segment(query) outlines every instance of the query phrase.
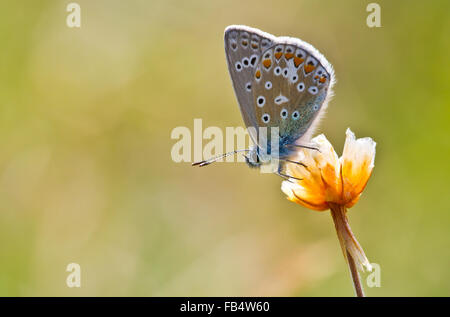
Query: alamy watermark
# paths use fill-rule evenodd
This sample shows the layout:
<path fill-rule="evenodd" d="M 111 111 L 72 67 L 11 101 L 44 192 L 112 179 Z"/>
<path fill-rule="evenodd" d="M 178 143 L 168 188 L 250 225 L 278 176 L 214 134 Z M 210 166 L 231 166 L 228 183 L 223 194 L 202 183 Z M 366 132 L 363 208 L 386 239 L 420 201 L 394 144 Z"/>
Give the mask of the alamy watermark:
<path fill-rule="evenodd" d="M 366 11 L 371 13 L 367 16 L 366 21 L 367 26 L 371 28 L 376 27 L 381 27 L 381 8 L 379 4 L 377 3 L 371 3 L 367 5 L 366 10 Z"/>
<path fill-rule="evenodd" d="M 377 263 L 371 263 L 372 267 L 372 272 L 368 275 L 366 279 L 366 283 L 369 288 L 378 287 L 378 288 L 381 287 L 381 266 Z"/>
<path fill-rule="evenodd" d="M 66 271 L 69 272 L 69 273 L 66 279 L 66 284 L 69 288 L 73 288 L 75 287 L 80 288 L 81 286 L 81 266 L 77 263 L 69 263 L 66 268 Z"/>
<path fill-rule="evenodd" d="M 262 173 L 271 173 L 278 171 L 278 161 L 280 150 L 280 139 L 278 127 L 261 127 L 257 129 L 253 127 L 249 127 L 246 129 L 242 127 L 226 127 L 224 130 L 218 127 L 211 126 L 204 129 L 202 119 L 194 119 L 194 125 L 193 129 L 186 127 L 176 127 L 171 132 L 171 139 L 176 141 L 171 150 L 171 157 L 174 162 L 200 162 L 206 160 L 213 160 L 219 162 L 245 162 L 258 164 Z M 259 145 L 257 151 L 255 149 L 255 142 Z M 225 153 L 230 155 L 222 155 Z"/>
<path fill-rule="evenodd" d="M 68 14 L 66 19 L 66 23 L 69 28 L 80 28 L 81 26 L 81 8 L 79 4 L 75 2 L 74 2 L 67 4 L 66 11 L 70 13 Z"/>

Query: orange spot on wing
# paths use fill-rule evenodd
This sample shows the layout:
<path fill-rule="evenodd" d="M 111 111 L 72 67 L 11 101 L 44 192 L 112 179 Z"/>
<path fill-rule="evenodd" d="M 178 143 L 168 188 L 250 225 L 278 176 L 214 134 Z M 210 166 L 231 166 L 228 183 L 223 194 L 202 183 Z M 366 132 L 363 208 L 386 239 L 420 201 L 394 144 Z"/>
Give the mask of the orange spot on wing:
<path fill-rule="evenodd" d="M 321 83 L 325 83 L 326 82 L 326 78 L 325 77 L 321 77 L 319 81 Z"/>
<path fill-rule="evenodd" d="M 294 57 L 294 63 L 295 67 L 297 67 L 305 60 L 302 58 L 298 57 Z"/>
<path fill-rule="evenodd" d="M 285 53 L 285 57 L 287 61 L 288 60 L 294 57 L 294 54 L 292 53 Z"/>
<path fill-rule="evenodd" d="M 256 43 L 252 43 L 251 45 L 253 49 L 257 49 L 258 48 L 258 44 Z"/>
<path fill-rule="evenodd" d="M 268 69 L 269 67 L 270 69 L 271 64 L 271 60 L 269 59 L 265 59 L 263 62 L 264 67 Z"/>
<path fill-rule="evenodd" d="M 276 59 L 280 59 L 282 55 L 282 52 L 278 52 L 274 54 L 276 58 Z"/>
<path fill-rule="evenodd" d="M 242 44 L 243 46 L 247 46 L 248 45 L 248 41 L 244 40 L 243 39 Z"/>
<path fill-rule="evenodd" d="M 306 74 L 307 74 L 311 72 L 315 69 L 315 66 L 311 65 L 305 65 L 304 68 Z"/>
<path fill-rule="evenodd" d="M 257 70 L 255 74 L 255 76 L 258 80 L 261 76 L 261 74 L 260 70 Z"/>

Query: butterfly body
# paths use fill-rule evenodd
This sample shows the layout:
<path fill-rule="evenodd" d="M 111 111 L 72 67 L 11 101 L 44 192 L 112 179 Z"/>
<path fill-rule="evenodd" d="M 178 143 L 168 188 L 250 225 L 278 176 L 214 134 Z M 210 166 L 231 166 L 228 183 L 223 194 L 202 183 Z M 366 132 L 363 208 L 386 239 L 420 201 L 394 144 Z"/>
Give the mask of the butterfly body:
<path fill-rule="evenodd" d="M 272 136 L 269 130 L 266 134 L 260 134 L 261 128 L 278 128 L 277 158 L 288 158 L 296 152 L 295 146 L 304 144 L 308 142 L 314 129 L 323 113 L 332 94 L 331 90 L 335 81 L 333 67 L 312 45 L 295 38 L 274 36 L 256 29 L 244 26 L 228 26 L 225 31 L 225 49 L 229 71 L 244 122 L 255 145 L 247 155 L 247 163 L 252 167 L 257 167 L 270 161 L 276 155 L 272 149 Z"/>

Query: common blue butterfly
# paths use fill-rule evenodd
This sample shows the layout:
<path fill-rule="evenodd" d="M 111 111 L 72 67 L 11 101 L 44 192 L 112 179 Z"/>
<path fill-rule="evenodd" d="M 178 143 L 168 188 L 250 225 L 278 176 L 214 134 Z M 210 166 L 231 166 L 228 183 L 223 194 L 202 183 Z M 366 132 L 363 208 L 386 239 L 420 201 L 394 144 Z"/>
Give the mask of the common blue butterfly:
<path fill-rule="evenodd" d="M 320 118 L 323 114 L 332 95 L 332 87 L 335 81 L 333 68 L 323 55 L 311 45 L 297 38 L 285 37 L 277 37 L 254 28 L 236 25 L 226 27 L 224 38 L 227 63 L 232 82 L 244 122 L 255 145 L 251 149 L 230 152 L 212 159 L 192 164 L 194 165 L 205 166 L 227 155 L 243 151 L 247 151 L 246 161 L 250 167 L 259 167 L 275 157 L 271 147 L 271 136 L 270 132 L 261 138 L 260 128 L 277 128 L 278 149 L 277 158 L 281 163 L 286 162 L 302 164 L 289 159 L 296 151 L 296 147 L 313 148 L 307 145 Z M 282 163 L 277 172 L 280 176 L 288 176 L 281 173 Z"/>

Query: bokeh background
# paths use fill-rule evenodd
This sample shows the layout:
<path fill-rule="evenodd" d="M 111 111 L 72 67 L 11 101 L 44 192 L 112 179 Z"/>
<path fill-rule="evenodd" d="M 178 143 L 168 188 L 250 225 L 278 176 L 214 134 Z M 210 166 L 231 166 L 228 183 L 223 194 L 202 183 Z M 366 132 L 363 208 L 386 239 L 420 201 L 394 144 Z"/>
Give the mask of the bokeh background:
<path fill-rule="evenodd" d="M 449 194 L 450 120 L 450 1 L 375 1 L 381 5 L 381 28 L 368 28 L 366 22 L 368 1 L 257 1 L 173 1 L 98 1 L 79 0 L 82 22 L 80 30 L 66 27 L 67 1 L 1 1 L 0 9 L 0 296 L 110 296 L 353 296 L 353 290 L 329 212 L 313 212 L 286 200 L 280 189 L 281 179 L 273 175 L 261 174 L 242 163 L 221 163 L 200 169 L 171 161 L 171 130 L 179 126 L 193 127 L 193 118 L 203 118 L 203 126 L 239 126 L 243 124 L 226 67 L 223 45 L 223 29 L 230 24 L 247 24 L 277 35 L 298 36 L 323 52 L 335 68 L 338 81 L 335 96 L 320 127 L 339 152 L 342 148 L 347 126 L 359 137 L 370 136 L 378 143 L 374 173 L 360 202 L 349 212 L 350 222 L 370 261 L 381 264 L 381 288 L 365 288 L 368 296 L 450 296 L 450 199 Z M 72 262 L 81 264 L 81 288 L 66 287 L 66 265 Z"/>

